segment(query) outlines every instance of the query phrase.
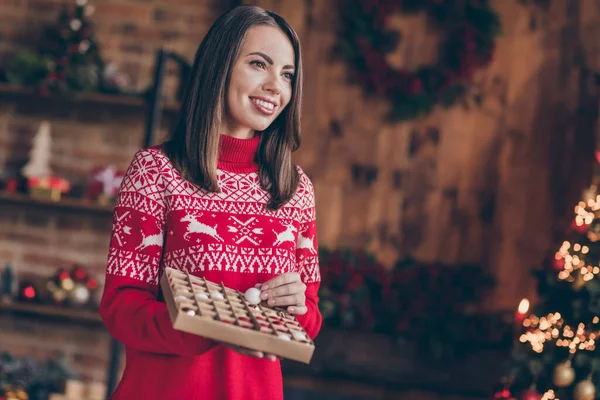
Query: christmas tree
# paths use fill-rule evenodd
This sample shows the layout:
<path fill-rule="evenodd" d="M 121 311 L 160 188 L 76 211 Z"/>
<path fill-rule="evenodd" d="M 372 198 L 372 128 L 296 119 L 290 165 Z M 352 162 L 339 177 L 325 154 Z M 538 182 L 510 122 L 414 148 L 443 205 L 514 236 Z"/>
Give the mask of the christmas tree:
<path fill-rule="evenodd" d="M 584 194 L 582 200 L 574 208 L 575 213 L 574 220 L 558 250 L 548 258 L 543 269 L 538 272 L 538 300 L 530 313 L 526 298 L 522 301 L 516 314 L 514 343 L 506 374 L 500 388 L 495 394 L 495 399 L 546 400 L 570 399 L 579 400 L 593 400 L 600 391 L 600 355 L 595 345 L 600 333 L 600 277 L 596 276 L 600 273 L 600 196 L 597 185 L 592 185 Z"/>
<path fill-rule="evenodd" d="M 44 35 L 38 50 L 40 55 L 51 60 L 48 73 L 42 85 L 46 91 L 61 91 L 98 90 L 101 83 L 100 80 L 104 65 L 99 53 L 99 47 L 94 37 L 94 30 L 89 18 L 94 12 L 93 6 L 88 4 L 88 0 L 75 0 L 74 9 L 72 14 L 68 7 L 64 7 L 59 16 L 57 23 L 46 28 Z"/>

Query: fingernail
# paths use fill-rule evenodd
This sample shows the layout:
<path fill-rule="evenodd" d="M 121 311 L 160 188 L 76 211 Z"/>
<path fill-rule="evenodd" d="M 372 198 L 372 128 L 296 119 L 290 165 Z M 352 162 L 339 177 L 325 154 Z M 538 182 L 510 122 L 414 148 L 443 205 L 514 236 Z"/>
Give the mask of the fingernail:
<path fill-rule="evenodd" d="M 271 305 L 275 304 L 275 300 L 273 299 L 272 299 L 268 301 L 268 304 Z"/>
<path fill-rule="evenodd" d="M 261 297 L 263 300 L 268 298 L 268 293 L 261 293 Z"/>
<path fill-rule="evenodd" d="M 264 284 L 261 286 L 261 290 L 265 290 L 269 288 L 269 286 Z"/>
<path fill-rule="evenodd" d="M 289 307 L 288 311 L 291 312 L 295 312 L 295 308 L 293 307 Z"/>

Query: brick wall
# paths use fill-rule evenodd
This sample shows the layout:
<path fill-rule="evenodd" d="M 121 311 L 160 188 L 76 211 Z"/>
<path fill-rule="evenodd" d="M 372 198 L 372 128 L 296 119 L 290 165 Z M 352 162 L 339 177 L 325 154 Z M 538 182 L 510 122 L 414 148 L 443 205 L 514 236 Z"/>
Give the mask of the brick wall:
<path fill-rule="evenodd" d="M 0 96 L 0 171 L 13 172 L 27 161 L 32 139 L 42 119 L 50 120 L 52 124 L 52 142 L 51 165 L 55 172 L 70 179 L 75 185 L 84 186 L 93 168 L 112 164 L 122 169 L 127 167 L 133 155 L 143 144 L 145 109 L 137 107 L 100 107 L 96 105 L 74 104 L 66 100 L 60 104 L 42 100 L 31 103 L 29 97 Z M 104 58 L 131 76 L 137 90 L 144 90 L 151 83 L 155 53 L 162 45 L 176 51 L 191 61 L 198 45 L 212 22 L 232 2 L 212 0 L 171 0 L 149 1 L 121 0 L 89 1 L 96 7 L 92 19 L 96 25 L 96 38 L 100 44 Z M 1 204 L 0 209 L 0 266 L 10 262 L 20 275 L 50 276 L 60 267 L 69 267 L 76 263 L 86 266 L 101 280 L 104 274 L 111 223 L 110 215 Z M 16 355 L 31 355 L 45 359 L 60 351 L 89 380 L 105 381 L 108 359 L 109 337 L 99 323 L 82 324 L 61 320 L 24 318 L 0 315 L 0 350 L 8 349 Z M 0 5 L 0 62 L 6 61 L 14 51 L 35 45 L 44 24 L 55 22 L 63 0 L 1 0 Z M 177 82 L 170 68 L 166 94 L 172 94 Z"/>

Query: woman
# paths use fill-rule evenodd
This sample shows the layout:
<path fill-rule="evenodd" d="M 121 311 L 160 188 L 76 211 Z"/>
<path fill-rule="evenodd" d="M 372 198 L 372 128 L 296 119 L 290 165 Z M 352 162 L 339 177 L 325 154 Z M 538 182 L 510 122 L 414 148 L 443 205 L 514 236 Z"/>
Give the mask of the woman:
<path fill-rule="evenodd" d="M 164 267 L 173 267 L 241 291 L 256 286 L 261 287 L 261 297 L 273 305 L 287 307 L 313 339 L 322 325 L 317 296 L 320 279 L 317 252 L 314 196 L 311 182 L 301 169 L 292 164 L 291 153 L 299 147 L 302 64 L 298 36 L 280 16 L 256 7 L 240 6 L 225 14 L 216 21 L 198 49 L 192 70 L 192 81 L 184 98 L 178 125 L 165 144 L 138 151 L 124 178 L 116 204 L 105 286 L 100 312 L 111 334 L 126 346 L 127 361 L 124 373 L 112 399 L 211 399 L 270 400 L 283 398 L 280 362 L 271 355 L 230 346 L 173 329 L 165 304 L 158 300 L 158 283 Z"/>

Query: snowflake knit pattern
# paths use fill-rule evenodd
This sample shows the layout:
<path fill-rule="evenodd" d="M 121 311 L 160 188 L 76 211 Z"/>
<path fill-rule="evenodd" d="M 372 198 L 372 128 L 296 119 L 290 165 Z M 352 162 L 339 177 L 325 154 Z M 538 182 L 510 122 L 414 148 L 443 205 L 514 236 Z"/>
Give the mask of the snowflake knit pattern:
<path fill-rule="evenodd" d="M 242 291 L 287 272 L 298 272 L 307 286 L 306 297 L 307 313 L 296 318 L 313 339 L 320 329 L 322 320 L 318 308 L 318 291 L 320 280 L 313 185 L 301 169 L 299 187 L 292 199 L 279 210 L 270 212 L 265 206 L 271 195 L 260 186 L 255 158 L 261 135 L 245 140 L 222 135 L 217 173 L 217 178 L 221 191 L 217 193 L 208 192 L 183 179 L 158 146 L 139 151 L 135 156 L 122 182 L 115 208 L 104 291 L 100 312 L 110 333 L 126 346 L 127 362 L 122 379 L 112 398 L 116 400 L 137 398 L 150 399 L 184 398 L 189 399 L 283 399 L 283 393 L 280 363 L 241 355 L 218 342 L 174 330 L 165 304 L 160 301 L 158 283 L 164 267 L 175 268 Z"/>

